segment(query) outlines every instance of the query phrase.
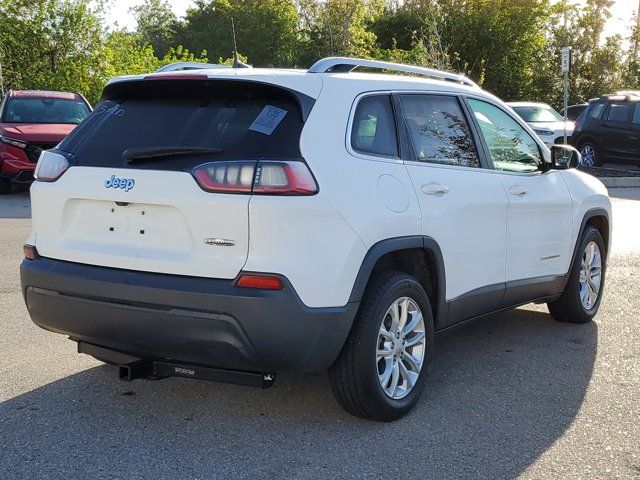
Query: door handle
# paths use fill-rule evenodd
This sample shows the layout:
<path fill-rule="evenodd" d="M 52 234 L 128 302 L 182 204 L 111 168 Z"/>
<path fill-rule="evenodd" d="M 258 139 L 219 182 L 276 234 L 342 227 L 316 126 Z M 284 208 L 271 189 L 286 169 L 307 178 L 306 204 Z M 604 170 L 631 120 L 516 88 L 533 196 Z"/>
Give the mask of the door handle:
<path fill-rule="evenodd" d="M 449 188 L 443 185 L 433 183 L 429 184 L 422 185 L 422 191 L 427 195 L 432 195 L 441 196 L 449 192 Z"/>
<path fill-rule="evenodd" d="M 528 189 L 524 187 L 520 186 L 514 186 L 510 188 L 510 194 L 516 196 L 522 197 L 528 194 Z"/>

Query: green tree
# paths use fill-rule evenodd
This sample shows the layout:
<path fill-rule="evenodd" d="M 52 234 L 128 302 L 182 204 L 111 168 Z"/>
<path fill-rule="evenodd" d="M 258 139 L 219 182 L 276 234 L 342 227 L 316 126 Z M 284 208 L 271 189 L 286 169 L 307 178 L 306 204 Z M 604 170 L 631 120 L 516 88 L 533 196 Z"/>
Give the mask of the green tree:
<path fill-rule="evenodd" d="M 5 84 L 5 88 L 34 88 L 72 90 L 83 92 L 89 91 L 96 71 L 100 70 L 100 57 L 94 54 L 101 49 L 102 43 L 100 20 L 98 15 L 99 7 L 93 7 L 91 0 L 0 0 L 0 48 Z"/>
<path fill-rule="evenodd" d="M 384 4 L 377 0 L 298 0 L 301 16 L 304 45 L 300 60 L 302 64 L 310 63 L 315 59 L 328 56 L 348 56 L 371 57 L 374 50 L 376 39 L 375 33 L 368 29 L 369 23 L 382 12 Z"/>
<path fill-rule="evenodd" d="M 292 0 L 197 0 L 194 8 L 188 10 L 184 24 L 180 30 L 180 38 L 186 47 L 195 52 L 207 50 L 212 58 L 228 58 L 232 52 L 231 19 L 234 17 L 238 49 L 246 55 L 250 63 L 256 66 L 289 66 L 293 64 L 298 46 L 298 13 Z"/>
<path fill-rule="evenodd" d="M 636 12 L 634 25 L 631 31 L 627 61 L 624 72 L 624 82 L 628 89 L 636 89 L 640 88 L 640 0 L 639 1 L 638 9 Z"/>
<path fill-rule="evenodd" d="M 137 27 L 136 31 L 142 44 L 148 44 L 152 46 L 153 50 L 158 57 L 164 56 L 169 50 L 169 49 L 177 44 L 176 40 L 179 23 L 178 19 L 173 12 L 169 3 L 165 0 L 146 0 L 143 4 L 130 8 L 137 22 Z"/>

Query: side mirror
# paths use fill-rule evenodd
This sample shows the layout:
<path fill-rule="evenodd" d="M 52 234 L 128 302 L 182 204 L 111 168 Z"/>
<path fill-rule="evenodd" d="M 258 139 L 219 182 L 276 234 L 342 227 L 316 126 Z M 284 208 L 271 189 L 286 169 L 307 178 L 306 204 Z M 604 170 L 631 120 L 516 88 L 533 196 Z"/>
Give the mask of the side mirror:
<path fill-rule="evenodd" d="M 551 168 L 561 170 L 563 169 L 576 168 L 580 165 L 582 159 L 579 151 L 570 145 L 557 144 L 551 146 Z"/>

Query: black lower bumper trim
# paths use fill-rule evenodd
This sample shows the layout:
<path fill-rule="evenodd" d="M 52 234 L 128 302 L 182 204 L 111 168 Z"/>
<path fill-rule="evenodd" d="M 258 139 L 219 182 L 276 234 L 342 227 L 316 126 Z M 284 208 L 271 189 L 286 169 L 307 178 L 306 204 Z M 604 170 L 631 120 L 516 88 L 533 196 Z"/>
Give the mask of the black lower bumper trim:
<path fill-rule="evenodd" d="M 68 335 L 71 339 L 118 352 L 124 357 L 119 360 L 96 358 L 118 364 L 130 363 L 136 359 L 151 359 L 174 363 L 185 363 L 228 370 L 259 372 L 296 372 L 319 371 L 328 368 L 337 356 L 347 336 L 358 308 L 358 303 L 348 303 L 345 307 L 311 308 L 304 305 L 287 279 L 281 276 L 285 288 L 281 291 L 266 291 L 240 288 L 231 280 L 201 278 L 133 271 L 86 265 L 42 257 L 36 260 L 25 260 L 21 267 L 22 290 L 33 322 L 47 330 Z"/>

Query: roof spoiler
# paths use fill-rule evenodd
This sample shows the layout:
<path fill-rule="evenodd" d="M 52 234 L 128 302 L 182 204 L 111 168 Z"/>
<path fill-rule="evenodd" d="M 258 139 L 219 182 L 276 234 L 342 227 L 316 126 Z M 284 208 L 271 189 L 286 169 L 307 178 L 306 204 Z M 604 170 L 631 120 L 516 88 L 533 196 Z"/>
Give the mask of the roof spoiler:
<path fill-rule="evenodd" d="M 156 70 L 156 72 L 168 72 L 190 70 L 215 69 L 227 69 L 231 67 L 223 65 L 206 63 L 194 62 L 176 62 L 161 67 Z"/>

